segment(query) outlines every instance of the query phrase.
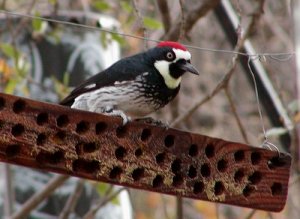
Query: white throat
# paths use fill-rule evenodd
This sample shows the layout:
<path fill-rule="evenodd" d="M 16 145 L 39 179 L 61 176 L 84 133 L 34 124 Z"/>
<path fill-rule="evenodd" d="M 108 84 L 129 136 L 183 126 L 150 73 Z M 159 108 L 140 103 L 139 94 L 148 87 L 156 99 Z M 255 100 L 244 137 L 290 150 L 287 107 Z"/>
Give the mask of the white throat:
<path fill-rule="evenodd" d="M 173 49 L 174 52 L 176 56 L 176 59 L 172 62 L 171 63 L 165 60 L 160 60 L 155 62 L 154 65 L 156 69 L 157 69 L 164 79 L 166 86 L 170 89 L 174 89 L 178 87 L 181 81 L 181 77 L 177 78 L 172 77 L 169 70 L 169 65 L 172 63 L 174 63 L 180 59 L 190 60 L 191 59 L 191 55 L 188 51 L 184 51 L 179 49 Z"/>
<path fill-rule="evenodd" d="M 178 87 L 181 81 L 181 77 L 177 78 L 173 78 L 170 73 L 169 68 L 170 63 L 168 61 L 164 60 L 159 60 L 154 63 L 155 68 L 157 69 L 162 76 L 165 82 L 166 86 L 170 89 L 174 89 Z"/>

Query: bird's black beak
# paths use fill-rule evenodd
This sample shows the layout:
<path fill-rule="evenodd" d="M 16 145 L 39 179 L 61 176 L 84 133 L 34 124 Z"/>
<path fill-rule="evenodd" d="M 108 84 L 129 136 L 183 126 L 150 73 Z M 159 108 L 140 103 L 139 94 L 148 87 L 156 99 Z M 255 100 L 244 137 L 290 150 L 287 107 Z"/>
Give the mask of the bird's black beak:
<path fill-rule="evenodd" d="M 190 63 L 188 62 L 184 62 L 186 63 L 181 63 L 179 64 L 179 68 L 187 72 L 189 72 L 196 75 L 199 75 L 199 73 L 197 69 Z"/>

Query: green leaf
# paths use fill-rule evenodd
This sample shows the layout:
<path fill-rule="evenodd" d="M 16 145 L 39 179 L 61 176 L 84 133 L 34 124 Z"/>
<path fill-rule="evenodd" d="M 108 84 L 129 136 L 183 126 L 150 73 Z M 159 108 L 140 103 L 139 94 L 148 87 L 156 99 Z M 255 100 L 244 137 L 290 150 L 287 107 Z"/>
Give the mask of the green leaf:
<path fill-rule="evenodd" d="M 4 90 L 4 93 L 11 94 L 13 94 L 18 83 L 18 80 L 16 78 L 9 80 L 9 81 Z"/>
<path fill-rule="evenodd" d="M 104 195 L 107 191 L 109 187 L 109 184 L 105 183 L 97 183 L 96 188 L 97 191 L 99 195 Z"/>
<path fill-rule="evenodd" d="M 115 40 L 116 41 L 122 46 L 126 45 L 126 42 L 124 38 L 119 35 L 115 33 L 111 33 L 112 40 Z"/>
<path fill-rule="evenodd" d="M 144 17 L 143 22 L 145 27 L 151 29 L 157 29 L 162 28 L 162 23 L 155 19 L 148 17 Z"/>
<path fill-rule="evenodd" d="M 129 13 L 131 13 L 133 10 L 132 4 L 131 6 L 127 1 L 121 1 L 120 3 L 123 10 Z"/>
<path fill-rule="evenodd" d="M 100 11 L 105 11 L 111 8 L 109 4 L 107 2 L 101 1 L 97 1 L 92 3 L 93 7 Z"/>
<path fill-rule="evenodd" d="M 39 19 L 33 19 L 32 22 L 32 26 L 33 30 L 39 32 L 42 28 L 43 21 Z M 40 13 L 36 12 L 35 15 L 36 16 L 40 16 Z"/>
<path fill-rule="evenodd" d="M 53 5 L 57 3 L 57 0 L 48 0 L 49 3 Z"/>
<path fill-rule="evenodd" d="M 16 49 L 10 44 L 6 43 L 2 43 L 0 46 L 0 47 L 2 51 L 7 57 L 11 58 L 15 58 L 15 57 L 17 53 Z"/>

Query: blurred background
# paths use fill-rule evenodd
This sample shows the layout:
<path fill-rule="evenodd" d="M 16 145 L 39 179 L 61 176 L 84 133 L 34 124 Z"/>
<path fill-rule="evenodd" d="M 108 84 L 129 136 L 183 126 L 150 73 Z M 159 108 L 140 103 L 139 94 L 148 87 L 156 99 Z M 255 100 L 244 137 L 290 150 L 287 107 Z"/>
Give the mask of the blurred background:
<path fill-rule="evenodd" d="M 0 91 L 43 101 L 56 103 L 68 94 L 72 88 L 86 78 L 103 70 L 119 59 L 145 50 L 156 45 L 157 40 L 175 40 L 191 47 L 192 62 L 200 72 L 200 76 L 186 75 L 183 79 L 180 93 L 173 103 L 151 116 L 180 129 L 224 139 L 261 146 L 266 138 L 280 150 L 291 153 L 293 160 L 288 201 L 284 210 L 279 214 L 188 199 L 177 199 L 171 196 L 131 189 L 122 190 L 121 195 L 112 195 L 120 189 L 107 184 L 70 178 L 44 201 L 39 204 L 28 218 L 84 218 L 93 206 L 98 206 L 93 218 L 134 218 L 138 219 L 163 218 L 169 219 L 176 218 L 297 218 L 300 212 L 299 185 L 299 144 L 296 126 L 300 119 L 298 110 L 293 26 L 297 24 L 293 19 L 293 6 L 290 0 L 279 1 L 263 0 L 248 1 L 230 0 L 201 0 L 120 0 L 0 0 Z M 0 218 L 7 218 L 12 212 L 16 212 L 28 198 L 45 186 L 56 175 L 0 163 Z M 73 205 L 73 210 L 64 216 L 63 209 L 74 192 L 80 196 Z M 259 115 L 257 96 L 258 93 L 262 113 L 262 123 Z M 251 74 L 254 74 L 258 88 L 256 95 Z M 245 53 L 237 59 L 233 50 Z M 229 76 L 228 81 L 224 80 L 225 75 Z M 112 197 L 102 204 L 108 197 Z M 262 124 L 266 131 L 264 134 Z"/>

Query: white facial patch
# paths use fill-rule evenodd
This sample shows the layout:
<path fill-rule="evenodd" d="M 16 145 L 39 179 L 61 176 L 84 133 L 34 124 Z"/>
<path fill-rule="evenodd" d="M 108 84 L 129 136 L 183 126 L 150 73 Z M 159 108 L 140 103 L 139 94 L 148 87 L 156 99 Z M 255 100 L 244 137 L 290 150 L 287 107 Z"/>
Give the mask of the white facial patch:
<path fill-rule="evenodd" d="M 165 83 L 166 84 L 168 88 L 173 89 L 177 88 L 179 85 L 181 81 L 181 77 L 177 78 L 177 79 L 172 77 L 169 71 L 169 65 L 172 63 L 174 63 L 181 59 L 190 60 L 191 58 L 191 54 L 187 51 L 185 51 L 178 49 L 173 48 L 176 58 L 175 59 L 173 62 L 169 62 L 165 60 L 160 60 L 155 62 L 154 65 L 156 69 L 157 69 L 164 79 Z"/>
<path fill-rule="evenodd" d="M 173 49 L 174 52 L 176 56 L 176 59 L 172 62 L 175 62 L 179 60 L 180 59 L 190 60 L 191 59 L 191 55 L 189 51 L 185 51 L 178 49 Z"/>

